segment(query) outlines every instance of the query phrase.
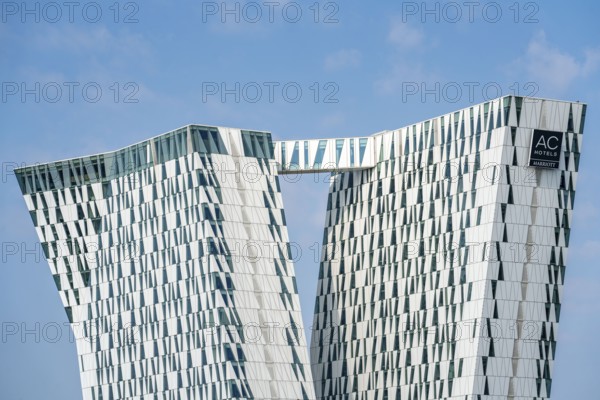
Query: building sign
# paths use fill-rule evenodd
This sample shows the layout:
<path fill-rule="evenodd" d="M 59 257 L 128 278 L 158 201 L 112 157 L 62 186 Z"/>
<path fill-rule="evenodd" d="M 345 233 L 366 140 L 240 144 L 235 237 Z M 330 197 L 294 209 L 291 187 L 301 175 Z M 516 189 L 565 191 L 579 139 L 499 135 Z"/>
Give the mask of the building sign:
<path fill-rule="evenodd" d="M 562 146 L 563 132 L 540 130 L 535 129 L 532 136 L 529 166 L 535 167 L 550 168 L 556 169 L 559 165 L 560 157 Z"/>

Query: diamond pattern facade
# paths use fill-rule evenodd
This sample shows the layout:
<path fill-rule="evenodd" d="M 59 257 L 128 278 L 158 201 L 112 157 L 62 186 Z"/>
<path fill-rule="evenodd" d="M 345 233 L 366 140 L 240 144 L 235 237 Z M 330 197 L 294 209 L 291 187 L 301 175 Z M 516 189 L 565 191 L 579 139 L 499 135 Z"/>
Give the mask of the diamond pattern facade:
<path fill-rule="evenodd" d="M 75 332 L 84 399 L 375 399 L 548 399 L 551 393 L 552 371 L 585 112 L 584 104 L 508 96 L 400 129 L 361 138 L 326 139 L 272 142 L 270 133 L 191 125 L 118 151 L 19 169 L 16 174 L 68 317 Z M 278 174 L 334 171 L 334 179 L 329 192 L 309 362 L 278 179 Z M 536 167 L 529 167 L 532 146 L 536 146 Z"/>

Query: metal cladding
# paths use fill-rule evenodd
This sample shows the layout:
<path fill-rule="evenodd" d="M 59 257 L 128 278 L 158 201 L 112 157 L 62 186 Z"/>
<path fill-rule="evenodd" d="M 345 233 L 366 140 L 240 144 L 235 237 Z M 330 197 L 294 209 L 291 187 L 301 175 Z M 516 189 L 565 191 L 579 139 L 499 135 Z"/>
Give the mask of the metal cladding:
<path fill-rule="evenodd" d="M 84 399 L 387 399 L 550 399 L 556 340 L 586 106 L 580 103 L 507 96 L 402 128 L 365 137 L 272 142 L 270 133 L 193 124 L 118 151 L 18 169 L 17 177 L 71 325 L 75 333 Z M 282 174 L 333 172 L 329 194 L 309 359 L 278 176 Z"/>

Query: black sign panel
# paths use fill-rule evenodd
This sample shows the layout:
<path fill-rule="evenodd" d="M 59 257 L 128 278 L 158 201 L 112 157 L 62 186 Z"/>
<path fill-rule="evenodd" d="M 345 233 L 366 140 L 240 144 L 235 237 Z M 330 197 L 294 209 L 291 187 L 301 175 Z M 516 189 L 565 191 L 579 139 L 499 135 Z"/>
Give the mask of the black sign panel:
<path fill-rule="evenodd" d="M 533 133 L 532 138 L 530 156 L 529 166 L 555 169 L 559 167 L 560 156 L 562 148 L 563 132 L 540 130 L 535 129 Z"/>

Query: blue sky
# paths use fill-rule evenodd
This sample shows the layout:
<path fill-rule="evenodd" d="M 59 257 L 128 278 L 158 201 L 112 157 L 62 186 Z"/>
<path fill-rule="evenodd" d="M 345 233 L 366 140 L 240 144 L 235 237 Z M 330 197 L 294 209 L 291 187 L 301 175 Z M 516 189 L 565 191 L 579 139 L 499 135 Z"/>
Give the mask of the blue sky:
<path fill-rule="evenodd" d="M 357 136 L 392 129 L 505 94 L 516 94 L 584 101 L 589 104 L 564 294 L 552 393 L 554 399 L 597 398 L 596 368 L 600 353 L 596 338 L 600 324 L 600 271 L 596 266 L 600 253 L 600 179 L 594 157 L 600 146 L 596 133 L 600 120 L 596 107 L 600 99 L 600 5 L 596 2 L 475 2 L 471 10 L 462 2 L 337 1 L 275 2 L 270 9 L 264 2 L 212 2 L 147 0 L 143 2 L 78 2 L 71 10 L 61 2 L 3 2 L 0 26 L 0 127 L 2 171 L 0 198 L 2 251 L 0 289 L 0 397 L 4 399 L 81 399 L 76 353 L 63 324 L 67 321 L 46 263 L 35 251 L 38 241 L 12 172 L 13 166 L 43 162 L 116 149 L 189 123 L 240 127 L 271 131 L 276 139 Z M 311 326 L 318 265 L 313 254 L 322 237 L 327 188 L 326 177 L 305 176 L 300 182 L 282 184 L 291 240 L 300 244 L 303 254 L 296 266 L 305 324 Z M 56 326 L 63 326 L 62 337 L 54 342 Z M 20 330 L 15 336 L 7 333 L 16 326 Z"/>

